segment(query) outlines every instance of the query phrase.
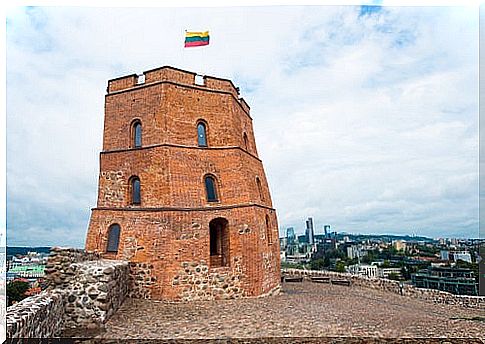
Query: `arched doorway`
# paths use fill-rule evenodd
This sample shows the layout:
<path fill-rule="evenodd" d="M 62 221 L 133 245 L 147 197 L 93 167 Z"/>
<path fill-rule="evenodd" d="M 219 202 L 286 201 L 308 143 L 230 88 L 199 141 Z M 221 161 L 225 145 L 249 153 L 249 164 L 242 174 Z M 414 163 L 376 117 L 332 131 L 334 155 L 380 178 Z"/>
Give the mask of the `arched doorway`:
<path fill-rule="evenodd" d="M 209 224 L 210 236 L 210 267 L 218 267 L 229 266 L 229 236 L 228 221 L 224 218 L 217 218 L 212 220 Z"/>

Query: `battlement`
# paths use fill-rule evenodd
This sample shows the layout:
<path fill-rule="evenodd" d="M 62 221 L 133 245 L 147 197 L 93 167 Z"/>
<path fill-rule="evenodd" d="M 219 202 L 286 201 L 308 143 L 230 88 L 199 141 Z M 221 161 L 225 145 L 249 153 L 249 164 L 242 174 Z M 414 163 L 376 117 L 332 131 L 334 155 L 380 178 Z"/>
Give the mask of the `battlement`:
<path fill-rule="evenodd" d="M 240 103 L 245 110 L 249 113 L 249 105 L 241 98 L 239 98 L 239 89 L 235 87 L 231 80 L 216 77 L 199 75 L 196 73 L 179 69 L 171 66 L 164 66 L 152 70 L 146 71 L 139 75 L 133 74 L 109 80 L 108 83 L 107 93 L 110 94 L 122 91 L 139 88 L 148 85 L 161 82 L 171 82 L 183 85 L 204 89 L 229 93 L 233 95 Z"/>

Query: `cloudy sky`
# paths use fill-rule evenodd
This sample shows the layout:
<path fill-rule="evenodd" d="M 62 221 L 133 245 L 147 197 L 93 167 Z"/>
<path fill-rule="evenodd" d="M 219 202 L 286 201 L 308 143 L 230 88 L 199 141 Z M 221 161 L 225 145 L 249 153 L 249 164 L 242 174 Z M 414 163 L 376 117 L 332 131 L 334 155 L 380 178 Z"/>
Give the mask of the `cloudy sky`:
<path fill-rule="evenodd" d="M 321 232 L 324 224 L 331 224 L 332 230 L 359 233 L 383 233 L 470 237 L 478 237 L 478 8 L 440 7 L 367 7 L 353 6 L 190 8 L 75 8 L 33 7 L 10 10 L 7 15 L 7 241 L 9 245 L 66 245 L 83 246 L 91 209 L 96 204 L 98 157 L 102 144 L 104 94 L 108 79 L 167 65 L 233 80 L 250 105 L 259 153 L 264 163 L 281 232 L 290 225 L 302 233 L 306 217 L 313 216 L 317 232 Z M 206 48 L 183 49 L 184 29 L 193 30 L 210 30 L 211 44 Z"/>

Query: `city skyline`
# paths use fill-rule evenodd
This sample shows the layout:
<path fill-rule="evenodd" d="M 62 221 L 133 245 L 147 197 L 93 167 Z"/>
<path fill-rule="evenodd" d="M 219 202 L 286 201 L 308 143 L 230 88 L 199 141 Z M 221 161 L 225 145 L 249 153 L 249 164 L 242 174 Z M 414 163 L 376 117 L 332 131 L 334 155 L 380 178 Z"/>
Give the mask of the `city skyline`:
<path fill-rule="evenodd" d="M 323 221 L 337 231 L 383 234 L 411 234 L 410 229 L 420 229 L 414 234 L 432 237 L 478 237 L 478 8 L 448 7 L 291 6 L 287 7 L 191 8 L 59 8 L 37 7 L 16 8 L 7 15 L 7 243 L 12 246 L 72 245 L 83 247 L 91 207 L 95 204 L 99 153 L 102 141 L 104 95 L 107 80 L 165 64 L 209 75 L 223 76 L 234 81 L 251 108 L 259 154 L 265 165 L 274 205 L 277 211 L 281 236 L 287 227 L 304 228 L 304 220 L 311 215 L 315 220 L 315 234 L 323 229 Z M 210 30 L 211 41 L 208 47 L 183 50 L 183 33 L 186 28 Z"/>

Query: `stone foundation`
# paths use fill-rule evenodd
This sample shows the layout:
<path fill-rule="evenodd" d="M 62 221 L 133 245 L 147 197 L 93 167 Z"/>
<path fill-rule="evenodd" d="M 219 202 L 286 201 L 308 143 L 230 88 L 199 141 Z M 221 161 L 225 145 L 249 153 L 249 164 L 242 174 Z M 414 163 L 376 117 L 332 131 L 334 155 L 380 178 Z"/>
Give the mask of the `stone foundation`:
<path fill-rule="evenodd" d="M 345 273 L 341 273 L 330 271 L 325 271 L 290 269 L 282 269 L 282 274 L 303 276 L 309 278 L 313 276 L 324 276 L 351 280 L 352 284 L 359 287 L 382 290 L 402 295 L 429 301 L 440 304 L 458 305 L 463 307 L 485 309 L 485 297 L 479 296 L 457 295 L 442 291 L 431 289 L 418 288 L 411 285 L 404 285 L 402 282 L 378 278 L 371 278 Z"/>
<path fill-rule="evenodd" d="M 130 286 L 129 297 L 134 298 L 151 299 L 151 291 L 156 280 L 152 273 L 153 265 L 147 263 L 143 263 L 129 262 L 130 274 Z"/>
<path fill-rule="evenodd" d="M 240 270 L 239 258 L 234 256 L 233 263 L 236 269 L 222 267 L 211 270 L 205 261 L 195 262 L 183 262 L 178 274 L 172 279 L 172 286 L 178 288 L 182 288 L 181 299 L 184 301 L 207 300 L 232 299 L 239 298 L 247 295 L 241 285 L 241 281 L 243 276 Z"/>

